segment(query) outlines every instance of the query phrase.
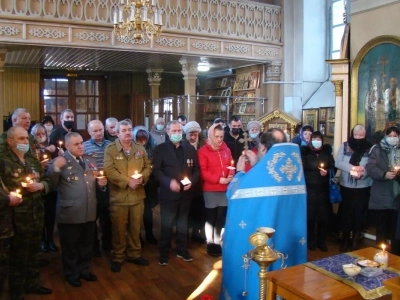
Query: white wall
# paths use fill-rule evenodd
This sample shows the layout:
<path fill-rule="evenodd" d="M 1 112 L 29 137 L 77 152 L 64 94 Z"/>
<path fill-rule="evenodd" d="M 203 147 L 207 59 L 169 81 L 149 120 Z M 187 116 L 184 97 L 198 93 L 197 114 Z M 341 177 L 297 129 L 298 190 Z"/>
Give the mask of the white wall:
<path fill-rule="evenodd" d="M 326 97 L 326 94 L 319 96 L 319 93 L 315 93 L 325 81 L 329 80 L 328 73 L 328 66 L 325 61 L 328 57 L 328 50 L 327 52 L 328 40 L 327 30 L 328 22 L 328 0 L 283 0 L 283 12 L 284 18 L 283 22 L 284 62 L 282 70 L 282 77 L 283 81 L 281 94 L 282 96 L 282 103 L 281 107 L 287 109 L 293 106 L 293 111 L 287 111 L 296 117 L 301 119 L 299 112 L 311 97 L 321 106 L 330 106 L 332 99 Z M 297 108 L 295 102 L 288 106 L 283 103 L 285 99 L 299 99 Z"/>

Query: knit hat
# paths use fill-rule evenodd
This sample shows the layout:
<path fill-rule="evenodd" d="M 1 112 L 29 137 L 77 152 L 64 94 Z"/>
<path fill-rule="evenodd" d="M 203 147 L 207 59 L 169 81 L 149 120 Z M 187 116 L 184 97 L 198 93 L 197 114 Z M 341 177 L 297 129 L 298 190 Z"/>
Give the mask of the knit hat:
<path fill-rule="evenodd" d="M 183 129 L 186 135 L 187 134 L 193 132 L 201 132 L 201 128 L 199 124 L 195 121 L 189 121 L 184 127 L 183 125 Z"/>
<path fill-rule="evenodd" d="M 262 125 L 259 121 L 255 120 L 251 121 L 247 124 L 247 130 L 250 130 L 252 128 L 259 128 L 261 130 Z"/>
<path fill-rule="evenodd" d="M 46 115 L 41 122 L 42 126 L 43 125 L 47 122 L 51 122 L 54 127 L 55 123 L 52 117 L 48 115 Z"/>

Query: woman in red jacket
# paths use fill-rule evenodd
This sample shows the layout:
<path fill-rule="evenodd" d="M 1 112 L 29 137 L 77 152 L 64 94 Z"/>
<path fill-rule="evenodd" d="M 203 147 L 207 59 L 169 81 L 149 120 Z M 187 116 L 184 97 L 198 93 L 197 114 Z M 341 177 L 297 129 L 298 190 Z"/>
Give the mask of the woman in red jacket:
<path fill-rule="evenodd" d="M 200 166 L 200 171 L 203 184 L 203 192 L 206 210 L 206 218 L 205 231 L 207 242 L 207 253 L 212 256 L 218 256 L 222 254 L 221 245 L 221 233 L 225 223 L 227 208 L 227 199 L 226 194 L 227 188 L 234 174 L 234 170 L 227 169 L 229 166 L 233 165 L 231 153 L 224 141 L 223 143 L 224 131 L 220 124 L 213 124 L 208 131 L 208 139 L 207 144 L 202 147 L 198 152 L 198 158 Z"/>

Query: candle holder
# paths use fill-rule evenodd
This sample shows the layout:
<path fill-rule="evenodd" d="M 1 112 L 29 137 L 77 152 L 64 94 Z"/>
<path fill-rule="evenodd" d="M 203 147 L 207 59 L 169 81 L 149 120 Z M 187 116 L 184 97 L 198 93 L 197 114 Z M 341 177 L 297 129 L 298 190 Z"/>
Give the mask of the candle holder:
<path fill-rule="evenodd" d="M 11 192 L 10 194 L 19 198 L 22 199 L 22 195 L 20 193 L 20 189 L 16 189 L 16 191 L 15 192 Z"/>
<path fill-rule="evenodd" d="M 130 177 L 134 179 L 138 179 L 143 176 L 141 175 L 143 174 L 139 174 L 136 170 L 135 173 Z"/>
<path fill-rule="evenodd" d="M 386 270 L 388 266 L 388 253 L 389 252 L 385 251 L 386 246 L 384 245 L 382 245 L 382 251 L 379 252 L 374 255 L 374 259 L 373 260 L 379 263 L 381 268 L 382 269 Z"/>
<path fill-rule="evenodd" d="M 191 184 L 191 181 L 186 177 L 182 180 L 181 181 L 181 182 L 184 186 L 187 185 Z"/>
<path fill-rule="evenodd" d="M 255 248 L 251 250 L 245 255 L 243 257 L 245 264 L 247 260 L 251 259 L 259 265 L 260 269 L 259 274 L 258 272 L 260 286 L 259 287 L 259 299 L 266 299 L 266 285 L 267 269 L 269 265 L 270 265 L 279 259 L 283 259 L 282 260 L 281 268 L 284 268 L 284 264 L 285 256 L 281 253 L 271 248 L 267 245 L 268 239 L 272 237 L 275 233 L 275 229 L 267 227 L 262 227 L 257 229 L 257 232 L 253 233 L 249 238 L 249 243 L 255 247 Z M 247 290 L 242 293 L 243 297 L 247 295 Z M 248 270 L 245 268 L 246 272 Z"/>

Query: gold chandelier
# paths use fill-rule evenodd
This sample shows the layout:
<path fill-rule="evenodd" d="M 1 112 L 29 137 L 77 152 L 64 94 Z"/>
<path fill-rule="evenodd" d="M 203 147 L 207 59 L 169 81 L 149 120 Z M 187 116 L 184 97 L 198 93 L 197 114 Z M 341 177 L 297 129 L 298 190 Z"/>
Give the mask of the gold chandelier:
<path fill-rule="evenodd" d="M 117 37 L 134 39 L 138 40 L 142 39 L 146 34 L 148 38 L 158 37 L 161 33 L 162 21 L 161 11 L 156 6 L 156 0 L 120 0 L 118 7 L 114 12 L 113 18 L 114 28 L 114 32 Z"/>

